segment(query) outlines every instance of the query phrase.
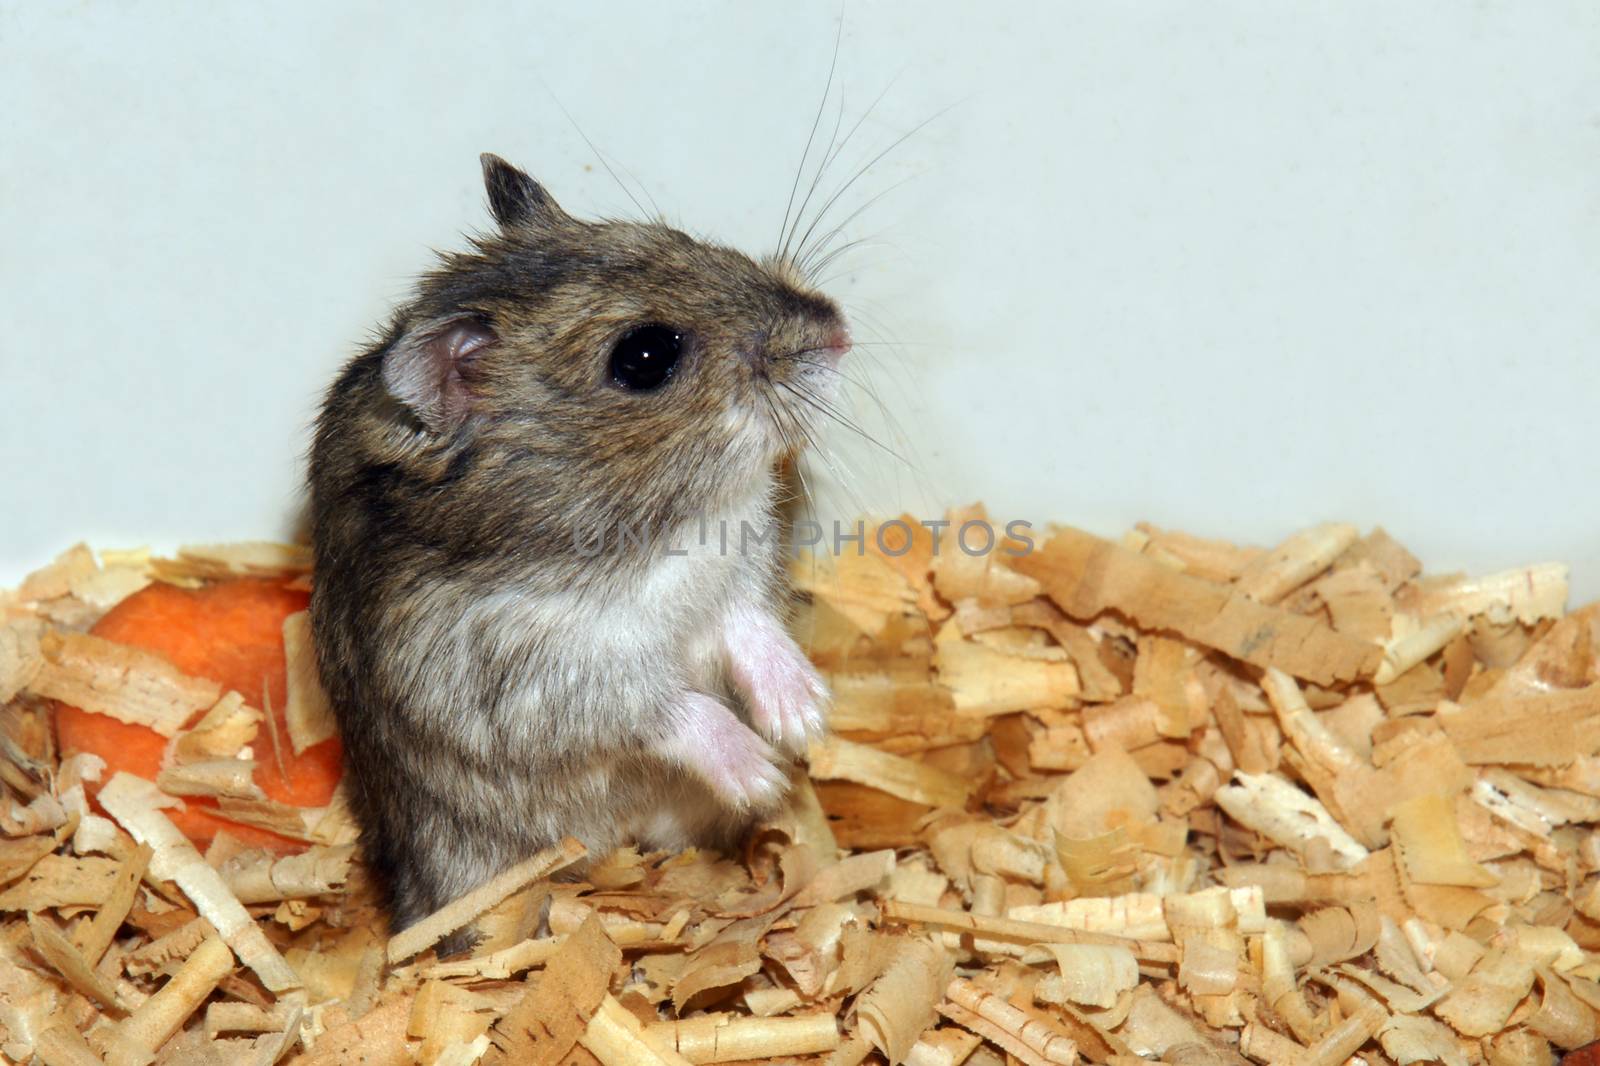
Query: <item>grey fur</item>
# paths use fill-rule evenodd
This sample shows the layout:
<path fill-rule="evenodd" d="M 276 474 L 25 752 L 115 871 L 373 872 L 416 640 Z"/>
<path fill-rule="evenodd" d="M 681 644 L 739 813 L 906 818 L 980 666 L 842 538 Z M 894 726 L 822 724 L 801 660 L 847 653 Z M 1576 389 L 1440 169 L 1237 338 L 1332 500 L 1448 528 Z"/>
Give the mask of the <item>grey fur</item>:
<path fill-rule="evenodd" d="M 316 572 L 312 617 L 320 669 L 344 737 L 349 791 L 369 861 L 388 895 L 393 927 L 401 928 L 563 835 L 578 836 L 596 859 L 630 837 L 654 847 L 731 841 L 779 793 L 762 782 L 742 799 L 711 788 L 679 712 L 686 691 L 726 700 L 747 723 L 752 713 L 731 682 L 725 642 L 728 619 L 781 616 L 783 582 L 776 543 L 745 555 L 703 550 L 666 558 L 657 546 L 584 555 L 585 536 L 624 525 L 665 533 L 705 516 L 766 521 L 778 502 L 774 472 L 807 414 L 784 402 L 780 381 L 826 394 L 835 379 L 813 357 L 844 329 L 839 310 L 782 261 L 758 261 L 658 224 L 574 221 L 533 180 L 494 157 L 485 157 L 485 181 L 500 228 L 427 275 L 378 343 L 351 361 L 328 390 L 310 462 Z M 645 322 L 680 327 L 690 339 L 679 374 L 657 393 L 628 393 L 608 379 L 609 350 L 622 332 Z M 459 322 L 491 338 L 464 358 L 437 338 Z M 803 746 L 804 736 L 774 737 L 774 763 Z"/>

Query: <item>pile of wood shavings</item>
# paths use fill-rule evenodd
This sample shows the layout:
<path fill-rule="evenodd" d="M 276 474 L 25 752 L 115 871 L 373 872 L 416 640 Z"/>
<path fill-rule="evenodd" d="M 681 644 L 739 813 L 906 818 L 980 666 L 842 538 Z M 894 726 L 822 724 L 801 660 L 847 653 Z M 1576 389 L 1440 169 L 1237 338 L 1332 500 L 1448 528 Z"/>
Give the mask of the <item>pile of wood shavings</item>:
<path fill-rule="evenodd" d="M 834 736 L 815 748 L 789 811 L 753 836 L 742 855 L 615 853 L 575 884 L 547 878 L 582 855 L 575 842 L 534 857 L 398 937 L 387 939 L 341 805 L 309 812 L 239 799 L 225 814 L 308 842 L 289 857 L 247 850 L 222 834 L 203 855 L 172 828 L 158 784 L 120 774 L 96 788 L 97 759 L 53 755 L 48 690 L 75 680 L 110 708 L 163 721 L 184 682 L 142 657 L 105 667 L 61 654 L 65 638 L 144 583 L 304 570 L 304 557 L 261 549 L 192 552 L 175 561 L 71 552 L 0 600 L 0 700 L 6 703 L 0 835 L 0 1054 L 45 1063 L 661 1063 L 749 1061 L 959 1063 L 1543 1063 L 1600 1035 L 1600 660 L 1595 607 L 1565 615 L 1566 570 L 1550 564 L 1479 579 L 1421 577 L 1419 563 L 1384 533 L 1321 525 L 1264 551 L 1142 527 L 1115 543 L 1061 528 L 1026 554 L 966 555 L 953 539 L 969 508 L 936 539 L 914 522 L 868 532 L 862 554 L 799 561 L 793 579 L 805 602 L 797 625 L 835 691 Z M 193 794 L 230 795 L 225 763 L 255 736 L 249 709 L 230 693 L 173 735 L 174 778 Z M 485 935 L 470 957 L 437 959 L 431 946 L 469 922 Z"/>

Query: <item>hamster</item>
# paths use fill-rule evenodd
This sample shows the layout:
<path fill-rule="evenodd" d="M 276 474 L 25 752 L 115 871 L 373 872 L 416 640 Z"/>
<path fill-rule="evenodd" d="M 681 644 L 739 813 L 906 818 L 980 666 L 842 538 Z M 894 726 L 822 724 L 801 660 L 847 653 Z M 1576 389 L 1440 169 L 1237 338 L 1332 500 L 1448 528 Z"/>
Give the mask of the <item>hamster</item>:
<path fill-rule="evenodd" d="M 850 340 L 844 314 L 783 255 L 758 260 L 656 223 L 578 221 L 563 211 L 541 185 L 500 157 L 482 156 L 494 229 L 426 275 L 377 343 L 348 363 L 325 395 L 309 464 L 315 575 L 311 614 L 319 670 L 343 735 L 349 801 L 396 932 L 567 834 L 585 843 L 591 863 L 629 840 L 651 849 L 726 845 L 783 798 L 789 763 L 825 730 L 826 687 L 785 628 L 778 466 L 810 435 L 808 412 L 830 403 Z"/>

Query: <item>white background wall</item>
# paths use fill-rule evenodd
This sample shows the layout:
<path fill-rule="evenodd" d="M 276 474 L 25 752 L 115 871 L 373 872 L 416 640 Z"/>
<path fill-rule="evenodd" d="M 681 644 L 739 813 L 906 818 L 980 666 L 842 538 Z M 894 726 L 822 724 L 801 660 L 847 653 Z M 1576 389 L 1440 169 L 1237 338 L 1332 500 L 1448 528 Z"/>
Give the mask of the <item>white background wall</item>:
<path fill-rule="evenodd" d="M 830 431 L 857 476 L 824 504 L 840 515 L 984 499 L 1004 518 L 1060 519 L 1110 534 L 1138 519 L 1261 543 L 1323 517 L 1384 524 L 1436 569 L 1494 569 L 1547 557 L 1574 562 L 1578 600 L 1600 596 L 1600 493 L 1595 490 L 1600 324 L 1600 8 L 1584 0 L 977 4 L 848 2 L 835 82 L 848 124 L 888 87 L 823 188 L 919 122 L 944 112 L 865 174 L 840 201 L 853 206 L 903 180 L 849 229 L 884 243 L 861 250 L 832 288 L 858 315 L 863 346 L 850 360 L 895 414 L 895 431 L 863 400 L 861 416 L 921 472 Z M 0 578 L 9 580 L 78 538 L 106 546 L 284 535 L 291 525 L 317 393 L 439 248 L 486 224 L 475 156 L 490 148 L 530 168 L 576 214 L 634 213 L 556 101 L 682 225 L 761 252 L 772 246 L 832 53 L 840 6 L 709 2 L 224 5 L 0 2 L 0 366 L 3 376 Z"/>

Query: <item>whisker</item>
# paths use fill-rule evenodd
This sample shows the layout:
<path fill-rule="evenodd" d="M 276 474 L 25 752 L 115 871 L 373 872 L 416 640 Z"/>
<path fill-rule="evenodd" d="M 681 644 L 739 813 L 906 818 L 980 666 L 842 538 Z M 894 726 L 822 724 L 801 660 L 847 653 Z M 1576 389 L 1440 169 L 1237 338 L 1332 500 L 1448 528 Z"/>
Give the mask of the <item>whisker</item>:
<path fill-rule="evenodd" d="M 851 349 L 879 347 L 899 347 L 907 345 L 921 347 L 950 347 L 949 343 L 939 342 L 911 340 L 907 341 L 893 341 L 879 340 L 875 341 L 863 340 L 852 340 Z"/>
<path fill-rule="evenodd" d="M 631 179 L 651 204 L 654 220 L 665 225 L 665 217 L 647 186 L 623 163 L 619 160 L 615 160 L 617 166 L 621 168 L 624 174 Z"/>
<path fill-rule="evenodd" d="M 856 238 L 836 247 L 815 264 L 807 268 L 806 275 L 814 285 L 820 286 L 824 283 L 818 280 L 822 271 L 843 255 L 860 248 L 871 247 L 894 247 L 887 242 L 872 238 Z M 834 280 L 850 271 L 843 271 L 839 274 L 829 275 L 830 280 Z"/>
<path fill-rule="evenodd" d="M 830 230 L 808 251 L 800 259 L 798 264 L 803 273 L 811 277 L 820 266 L 815 268 L 806 265 L 812 258 L 827 248 L 828 244 L 863 213 L 879 201 L 912 180 L 912 175 L 898 181 L 875 194 L 860 205 L 848 216 Z M 823 259 L 824 264 L 829 260 Z"/>
<path fill-rule="evenodd" d="M 805 269 L 806 276 L 815 284 L 822 271 L 838 259 L 849 252 L 863 247 L 881 247 L 901 251 L 895 244 L 872 237 L 864 237 L 850 240 L 834 248 L 813 265 L 808 265 Z M 843 229 L 852 220 L 846 220 L 822 241 L 811 254 L 821 252 Z M 870 206 L 870 202 L 862 208 Z"/>
<path fill-rule="evenodd" d="M 639 200 L 621 180 L 604 155 L 596 146 L 553 90 L 547 86 L 555 103 L 614 181 L 633 204 L 641 217 L 649 217 Z"/>
<path fill-rule="evenodd" d="M 797 415 L 791 411 L 790 416 L 797 431 L 809 445 L 808 454 L 815 454 L 822 462 L 834 479 L 847 495 L 852 509 L 859 513 L 866 513 L 868 509 L 862 499 L 854 472 L 830 449 L 826 448 Z"/>
<path fill-rule="evenodd" d="M 768 401 L 769 409 L 778 425 L 787 450 L 794 456 L 794 470 L 800 485 L 806 509 L 815 518 L 820 518 L 819 500 L 805 474 L 804 455 L 814 453 L 822 460 L 829 473 L 855 498 L 851 477 L 835 468 L 828 452 L 807 428 L 798 416 L 774 394 Z M 796 447 L 796 436 L 807 446 L 804 450 Z"/>
<path fill-rule="evenodd" d="M 935 113 L 898 137 L 869 160 L 827 200 L 817 213 L 801 239 L 796 254 L 804 251 L 807 241 L 829 211 L 848 190 L 877 163 L 921 130 L 953 109 L 953 103 Z"/>
<path fill-rule="evenodd" d="M 834 143 L 830 137 L 830 148 L 814 174 L 810 188 L 795 217 L 794 230 L 798 229 L 805 212 L 818 188 L 822 177 L 829 167 L 842 153 L 856 133 L 881 102 L 898 79 L 898 73 L 880 92 L 857 119 L 843 139 Z M 795 234 L 791 232 L 785 236 L 780 258 L 787 257 L 789 244 Z M 841 92 L 839 117 L 842 121 L 844 100 Z M 838 125 L 836 121 L 833 137 L 837 137 Z"/>
<path fill-rule="evenodd" d="M 817 396 L 788 382 L 776 382 L 778 386 L 842 426 L 850 430 L 897 460 L 909 466 L 913 465 L 910 461 L 861 427 L 828 402 Z"/>
<path fill-rule="evenodd" d="M 786 246 L 790 215 L 801 178 L 832 87 L 834 75 L 842 41 L 843 18 L 841 13 L 832 55 L 822 98 L 819 102 L 818 108 L 792 184 L 791 191 L 780 230 L 779 242 Z"/>
<path fill-rule="evenodd" d="M 845 109 L 845 101 L 844 90 L 841 84 L 838 108 L 833 128 L 829 136 L 829 150 L 824 151 L 822 159 L 814 173 L 806 195 L 795 215 L 792 229 L 784 235 L 783 244 L 778 253 L 779 261 L 787 259 L 789 244 L 804 215 L 805 210 L 815 192 L 819 182 L 831 159 L 831 152 L 837 140 Z"/>

